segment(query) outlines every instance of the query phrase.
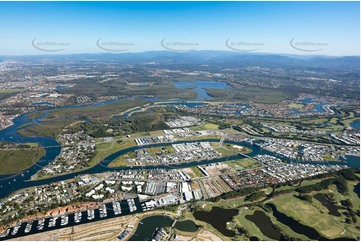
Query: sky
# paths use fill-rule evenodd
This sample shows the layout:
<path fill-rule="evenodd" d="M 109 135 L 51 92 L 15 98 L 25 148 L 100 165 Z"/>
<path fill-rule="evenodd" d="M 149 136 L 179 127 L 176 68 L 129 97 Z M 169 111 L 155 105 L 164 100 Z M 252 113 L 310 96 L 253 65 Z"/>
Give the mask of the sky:
<path fill-rule="evenodd" d="M 244 52 L 310 55 L 359 55 L 360 49 L 360 2 L 355 2 L 0 2 L 0 55 L 60 54 L 122 52 L 137 52 L 157 50 L 176 51 L 201 50 L 223 50 Z"/>

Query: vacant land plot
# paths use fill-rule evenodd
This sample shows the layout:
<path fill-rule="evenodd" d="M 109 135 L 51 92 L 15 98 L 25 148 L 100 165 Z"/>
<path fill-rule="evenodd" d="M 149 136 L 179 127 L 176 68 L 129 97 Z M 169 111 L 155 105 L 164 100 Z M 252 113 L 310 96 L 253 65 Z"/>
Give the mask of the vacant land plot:
<path fill-rule="evenodd" d="M 117 141 L 109 143 L 97 144 L 96 147 L 95 155 L 90 161 L 88 164 L 90 167 L 95 165 L 101 161 L 108 156 L 120 150 L 131 147 L 136 145 L 134 141 L 135 140 L 125 140 L 123 141 Z"/>
<path fill-rule="evenodd" d="M 260 167 L 260 163 L 257 162 L 253 160 L 248 158 L 246 158 L 239 160 L 227 161 L 227 164 L 233 168 L 237 170 L 240 170 L 248 168 L 253 168 Z"/>
<path fill-rule="evenodd" d="M 219 126 L 219 125 L 207 122 L 204 122 L 204 123 L 192 129 L 195 130 L 218 130 Z"/>

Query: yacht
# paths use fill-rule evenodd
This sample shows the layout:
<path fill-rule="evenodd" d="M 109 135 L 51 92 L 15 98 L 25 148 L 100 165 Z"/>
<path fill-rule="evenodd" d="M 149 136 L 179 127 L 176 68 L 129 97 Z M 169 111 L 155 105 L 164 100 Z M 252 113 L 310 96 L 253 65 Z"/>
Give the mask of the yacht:
<path fill-rule="evenodd" d="M 87 215 L 88 220 L 90 220 L 94 219 L 95 216 L 94 211 L 95 210 L 89 210 L 87 211 L 88 217 Z"/>
<path fill-rule="evenodd" d="M 26 227 L 24 231 L 26 232 L 24 233 L 29 233 L 31 231 L 32 227 L 32 222 L 28 222 L 26 225 Z"/>
<path fill-rule="evenodd" d="M 82 213 L 80 212 L 78 212 L 74 214 L 74 221 L 75 223 L 79 223 L 81 221 L 82 217 Z"/>
<path fill-rule="evenodd" d="M 104 218 L 107 217 L 107 209 L 105 204 L 102 204 L 104 205 L 100 208 L 99 209 L 100 214 L 100 218 Z"/>
<path fill-rule="evenodd" d="M 115 215 L 118 215 L 122 213 L 121 208 L 120 202 L 113 202 L 112 206 L 113 204 L 113 210 Z"/>
<path fill-rule="evenodd" d="M 131 213 L 137 210 L 137 206 L 136 208 L 134 199 L 127 199 L 128 204 L 130 212 Z"/>
<path fill-rule="evenodd" d="M 49 220 L 49 224 L 48 227 L 50 228 L 55 226 L 56 224 L 56 220 L 57 222 L 58 217 L 53 217 Z"/>
<path fill-rule="evenodd" d="M 40 219 L 42 220 L 38 220 L 37 230 L 38 228 L 38 230 L 42 230 L 44 228 L 45 220 L 46 219 Z"/>
<path fill-rule="evenodd" d="M 61 218 L 61 226 L 64 226 L 68 224 L 68 221 L 69 219 L 67 215 L 63 215 Z"/>
<path fill-rule="evenodd" d="M 13 229 L 11 233 L 11 235 L 16 235 L 18 231 L 21 226 L 20 225 L 16 225 Z"/>

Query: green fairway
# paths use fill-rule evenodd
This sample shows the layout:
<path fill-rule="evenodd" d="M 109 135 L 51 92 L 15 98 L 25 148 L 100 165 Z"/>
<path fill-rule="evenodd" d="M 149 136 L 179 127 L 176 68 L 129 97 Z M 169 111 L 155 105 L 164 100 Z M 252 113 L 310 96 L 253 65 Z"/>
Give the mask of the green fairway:
<path fill-rule="evenodd" d="M 360 232 L 351 224 L 344 223 L 344 214 L 340 217 L 333 216 L 327 213 L 327 210 L 322 204 L 315 200 L 311 203 L 304 201 L 293 196 L 293 194 L 288 194 L 281 197 L 283 198 L 277 198 L 272 201 L 276 206 L 279 211 L 289 216 L 303 224 L 315 229 L 324 236 L 328 238 L 351 237 Z"/>
<path fill-rule="evenodd" d="M 347 210 L 344 208 L 339 209 L 340 217 L 329 214 L 329 211 L 325 205 L 313 198 L 311 203 L 296 197 L 298 184 L 290 186 L 281 186 L 274 191 L 291 190 L 289 193 L 278 195 L 261 202 L 252 202 L 245 200 L 246 196 L 220 200 L 215 202 L 207 202 L 200 204 L 198 209 L 209 211 L 214 207 L 219 207 L 227 209 L 238 209 L 239 214 L 233 218 L 233 222 L 239 227 L 243 228 L 248 232 L 248 236 L 255 236 L 262 240 L 271 240 L 266 235 L 262 234 L 261 230 L 252 222 L 244 217 L 252 214 L 257 210 L 265 213 L 270 219 L 275 228 L 280 231 L 283 235 L 289 236 L 294 239 L 303 240 L 310 240 L 307 236 L 295 232 L 286 224 L 281 223 L 273 214 L 271 210 L 266 209 L 265 204 L 270 203 L 274 204 L 280 212 L 292 218 L 302 224 L 315 229 L 323 236 L 331 239 L 342 238 L 355 238 L 359 233 L 359 216 L 357 223 L 349 223 L 345 222 L 347 217 Z M 339 193 L 335 185 L 332 185 L 326 190 L 310 192 L 311 197 L 318 193 L 333 194 L 335 205 L 342 207 L 340 201 L 348 199 L 352 202 L 352 208 L 355 212 L 360 209 L 359 205 L 360 201 L 357 195 L 353 190 L 353 187 L 357 181 L 347 181 L 347 185 L 350 193 L 343 195 Z M 312 180 L 306 180 L 301 183 L 301 187 L 317 183 L 324 179 L 316 179 Z M 247 240 L 250 238 L 243 234 L 238 237 L 239 240 Z M 270 194 L 273 188 L 264 189 L 266 194 Z"/>

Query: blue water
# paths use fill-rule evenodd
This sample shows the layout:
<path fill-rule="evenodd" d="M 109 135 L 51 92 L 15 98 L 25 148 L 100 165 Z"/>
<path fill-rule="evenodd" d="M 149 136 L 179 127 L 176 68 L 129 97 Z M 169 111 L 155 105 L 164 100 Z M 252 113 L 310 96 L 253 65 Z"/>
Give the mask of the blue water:
<path fill-rule="evenodd" d="M 316 111 L 322 113 L 326 111 L 322 108 L 325 104 L 326 103 L 319 103 L 317 104 L 316 104 L 314 108 L 315 108 Z"/>
<path fill-rule="evenodd" d="M 69 88 L 70 87 L 66 86 L 58 85 L 60 86 L 56 86 L 55 89 L 58 90 Z"/>
<path fill-rule="evenodd" d="M 359 119 L 355 121 L 350 123 L 350 125 L 352 128 L 360 130 L 360 119 Z"/>
<path fill-rule="evenodd" d="M 112 168 L 106 167 L 109 163 L 121 155 L 139 148 L 140 147 L 133 147 L 116 152 L 107 157 L 97 165 L 89 169 L 71 174 L 62 175 L 57 177 L 36 181 L 29 181 L 30 177 L 37 172 L 43 167 L 53 161 L 60 152 L 60 145 L 54 138 L 40 136 L 38 137 L 24 137 L 17 132 L 18 129 L 26 125 L 35 125 L 40 124 L 42 119 L 46 117 L 49 111 L 47 110 L 43 110 L 41 116 L 33 120 L 29 120 L 26 116 L 28 114 L 24 114 L 14 119 L 14 125 L 0 131 L 0 141 L 23 143 L 37 143 L 46 149 L 45 155 L 33 166 L 17 174 L 0 176 L 0 198 L 6 197 L 13 192 L 26 187 L 42 185 L 73 178 L 78 175 L 85 174 L 92 174 L 106 171 L 147 169 L 162 168 L 172 169 L 181 168 L 217 162 L 221 162 L 234 159 L 239 159 L 239 155 L 223 158 L 191 162 L 183 164 L 153 166 Z M 254 156 L 258 154 L 265 154 L 279 156 L 243 142 L 233 142 L 225 141 L 225 143 L 239 144 L 246 147 L 252 148 L 252 152 L 249 156 Z M 318 163 L 321 164 L 340 164 L 358 168 L 360 163 L 360 157 L 346 156 L 346 161 L 341 163 L 332 162 L 330 163 Z M 103 105 L 107 103 L 112 103 L 120 100 L 110 100 L 99 103 L 82 106 L 75 106 L 61 107 L 64 108 L 75 107 L 79 108 L 83 107 Z M 144 148 L 158 146 L 164 146 L 164 144 L 154 144 L 152 145 L 144 146 Z M 217 142 L 220 140 L 210 140 L 212 139 L 203 141 Z M 288 162 L 289 160 L 283 157 L 279 157 Z M 190 104 L 194 106 L 199 104 Z M 178 141 L 182 143 L 183 141 Z"/>
<path fill-rule="evenodd" d="M 290 110 L 292 114 L 300 114 L 302 113 L 298 110 L 296 109 L 292 109 Z"/>
<path fill-rule="evenodd" d="M 301 100 L 299 100 L 299 102 L 304 103 L 312 103 L 313 99 L 311 98 L 305 98 Z"/>
<path fill-rule="evenodd" d="M 323 113 L 326 111 L 322 108 L 326 103 L 324 103 L 320 102 L 320 103 L 315 104 L 314 108 L 316 112 Z M 315 100 L 311 98 L 305 98 L 300 100 L 299 101 L 299 102 L 304 103 L 310 104 L 311 103 Z M 293 114 L 300 114 L 300 112 L 298 112 L 294 109 L 292 109 Z"/>
<path fill-rule="evenodd" d="M 118 201 L 120 204 L 122 213 L 117 215 L 116 216 L 113 210 L 112 203 L 106 203 L 107 217 L 103 218 L 100 218 L 100 213 L 99 209 L 94 209 L 94 213 L 95 217 L 91 221 L 87 219 L 87 212 L 82 210 L 82 214 L 80 223 L 75 223 L 74 217 L 74 213 L 68 214 L 69 222 L 67 225 L 61 225 L 60 219 L 58 219 L 55 227 L 49 227 L 50 216 L 45 219 L 44 228 L 40 231 L 36 229 L 38 223 L 37 219 L 33 221 L 32 229 L 27 233 L 25 233 L 26 222 L 22 223 L 16 235 L 12 236 L 10 232 L 6 238 L 0 238 L 0 241 L 23 236 L 28 235 L 49 231 L 55 230 L 63 228 L 70 227 L 75 225 L 91 223 L 97 221 L 109 219 L 116 217 L 124 216 L 141 212 L 143 211 L 141 204 L 138 198 L 135 198 L 134 200 L 137 210 L 132 213 L 131 214 L 127 200 L 122 200 Z"/>
<path fill-rule="evenodd" d="M 207 93 L 206 89 L 227 89 L 229 88 L 228 84 L 223 82 L 207 81 L 174 81 L 173 83 L 175 87 L 181 89 L 185 89 L 193 87 L 191 90 L 195 91 L 197 94 L 196 100 L 210 100 L 214 98 L 210 96 Z"/>
<path fill-rule="evenodd" d="M 31 105 L 35 106 L 39 106 L 46 105 L 44 106 L 50 105 L 54 105 L 52 103 L 48 102 L 36 102 Z"/>

